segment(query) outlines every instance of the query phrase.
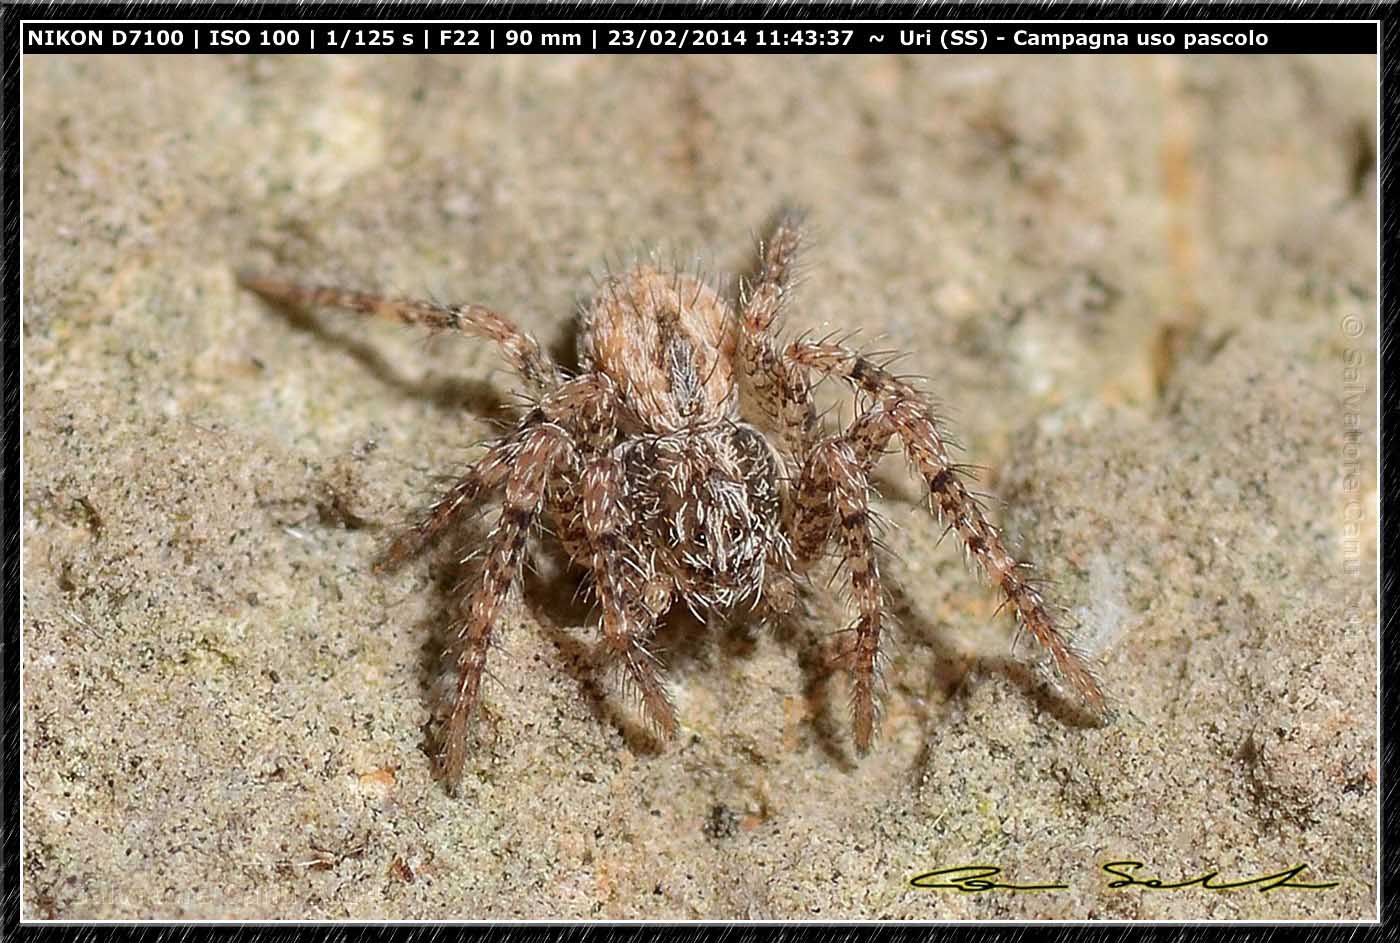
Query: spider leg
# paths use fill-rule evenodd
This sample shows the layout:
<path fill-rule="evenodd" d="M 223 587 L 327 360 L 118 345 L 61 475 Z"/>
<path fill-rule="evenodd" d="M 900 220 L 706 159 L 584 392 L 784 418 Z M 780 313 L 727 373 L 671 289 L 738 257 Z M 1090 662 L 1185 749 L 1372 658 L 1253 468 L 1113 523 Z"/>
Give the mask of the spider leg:
<path fill-rule="evenodd" d="M 443 771 L 449 783 L 459 780 L 465 760 L 468 722 L 479 700 L 490 638 L 498 613 L 521 567 L 527 537 L 538 520 L 552 485 L 577 476 L 580 448 L 591 449 L 614 431 L 615 388 L 606 377 L 590 375 L 565 382 L 528 413 L 496 457 L 489 468 L 504 481 L 504 503 L 494 528 L 488 538 L 483 572 L 453 633 L 461 646 L 457 660 L 458 678 L 454 702 L 444 736 Z M 466 498 L 450 507 L 453 514 Z"/>
<path fill-rule="evenodd" d="M 627 683 L 635 689 L 647 721 L 666 738 L 673 736 L 677 726 L 674 706 L 665 687 L 659 661 L 645 646 L 655 629 L 656 615 L 647 608 L 648 590 L 653 579 L 628 546 L 629 517 L 624 506 L 624 466 L 614 453 L 598 455 L 589 461 L 581 475 L 582 519 L 591 552 L 596 591 L 601 605 L 605 652 L 624 670 Z"/>
<path fill-rule="evenodd" d="M 833 534 L 840 544 L 843 561 L 849 573 L 851 596 L 858 615 L 839 651 L 838 663 L 847 671 L 852 683 L 851 703 L 854 744 L 862 754 L 870 748 L 878 715 L 878 657 L 883 618 L 883 601 L 868 499 L 870 488 L 868 474 L 851 434 L 826 438 L 809 453 L 799 480 L 794 528 L 798 566 L 805 567 L 815 559 Z"/>
<path fill-rule="evenodd" d="M 548 421 L 568 427 L 585 445 L 609 440 L 615 429 L 613 387 L 606 378 L 583 377 L 566 382 L 524 416 L 513 432 L 492 444 L 486 454 L 445 494 L 432 504 L 420 519 L 402 531 L 383 553 L 377 566 L 381 569 L 390 569 L 417 553 L 464 513 L 469 512 L 507 480 L 515 464 L 520 461 L 525 442 L 532 428 Z M 572 555 L 578 548 L 580 538 L 573 523 L 578 516 L 568 512 L 568 478 L 551 479 L 548 490 L 555 521 L 560 524 L 561 540 Z"/>
<path fill-rule="evenodd" d="M 582 518 L 582 501 L 577 476 L 570 473 L 557 476 L 548 484 L 546 502 L 556 535 L 569 557 L 588 570 L 593 570 L 592 552 Z"/>
<path fill-rule="evenodd" d="M 461 618 L 454 625 L 454 635 L 461 647 L 457 659 L 458 676 L 452 710 L 445 729 L 442 768 L 448 783 L 458 782 L 465 763 L 468 724 L 480 698 L 482 680 L 491 634 L 502 606 L 519 571 L 529 532 L 536 521 L 544 498 L 547 482 L 559 466 L 575 459 L 575 449 L 570 435 L 556 424 L 538 424 L 526 430 L 506 481 L 504 501 L 498 520 L 487 541 L 487 551 L 482 573 Z"/>
<path fill-rule="evenodd" d="M 789 208 L 780 214 L 767 241 L 761 241 L 759 245 L 759 265 L 754 277 L 745 284 L 741 300 L 741 314 L 747 325 L 760 332 L 769 331 L 781 310 L 795 273 L 796 261 L 802 238 L 802 214 Z"/>
<path fill-rule="evenodd" d="M 320 306 L 343 309 L 437 330 L 454 330 L 471 336 L 484 337 L 496 342 L 530 391 L 537 395 L 547 394 L 560 384 L 560 375 L 557 367 L 535 339 L 522 331 L 506 317 L 488 308 L 473 304 L 449 306 L 421 300 L 398 299 L 330 286 L 313 286 L 254 275 L 244 274 L 238 279 L 244 287 L 274 302 L 300 306 Z"/>
<path fill-rule="evenodd" d="M 647 722 L 668 737 L 676 728 L 675 711 L 661 679 L 659 662 L 644 644 L 654 631 L 656 620 L 669 606 L 670 588 L 626 545 L 631 523 L 625 506 L 624 465 L 612 450 L 620 395 L 610 379 L 603 375 L 591 375 L 567 383 L 544 405 L 556 420 L 569 426 L 588 457 L 580 471 L 573 462 L 549 482 L 546 499 L 560 539 L 571 558 L 590 571 L 601 608 L 605 647 L 610 658 L 623 666 L 628 685 L 638 693 Z"/>
<path fill-rule="evenodd" d="M 964 484 L 966 470 L 950 461 L 947 437 L 921 395 L 905 382 L 894 377 L 857 352 L 836 344 L 800 342 L 788 346 L 786 357 L 797 364 L 843 378 L 873 401 L 847 433 L 859 461 L 867 470 L 877 460 L 891 436 L 899 437 L 910 460 L 929 488 L 933 510 L 959 534 L 972 560 L 999 588 L 1020 622 L 1048 652 L 1057 670 L 1093 711 L 1104 711 L 1104 695 L 1086 660 L 1063 634 L 1043 597 L 1027 574 L 1030 568 L 1007 551 L 998 529 L 987 518 L 980 504 Z M 802 543 L 805 535 L 798 533 L 794 542 Z M 821 528 L 814 524 L 807 527 L 814 533 Z"/>
<path fill-rule="evenodd" d="M 616 438 L 620 393 L 607 375 L 590 373 L 565 383 L 556 394 L 541 404 L 541 409 L 530 416 L 545 416 L 568 427 L 582 450 L 589 455 L 611 448 Z M 548 508 L 561 544 L 572 559 L 588 570 L 593 571 L 593 553 L 583 515 L 583 497 L 578 468 L 572 468 L 550 481 L 547 496 Z"/>
<path fill-rule="evenodd" d="M 397 534 L 376 563 L 376 569 L 384 570 L 391 569 L 419 552 L 462 515 L 477 507 L 480 501 L 494 493 L 507 479 L 519 455 L 530 427 L 525 427 L 492 444 L 486 455 L 472 465 L 458 482 L 430 506 L 419 519 Z"/>
<path fill-rule="evenodd" d="M 789 212 L 781 216 L 770 238 L 759 245 L 759 265 L 754 277 L 741 285 L 739 308 L 739 372 L 746 403 L 752 403 L 760 412 L 763 427 L 777 433 L 788 456 L 805 456 L 818 428 L 805 371 L 783 358 L 777 347 L 777 321 L 790 290 L 801 240 L 800 216 Z"/>

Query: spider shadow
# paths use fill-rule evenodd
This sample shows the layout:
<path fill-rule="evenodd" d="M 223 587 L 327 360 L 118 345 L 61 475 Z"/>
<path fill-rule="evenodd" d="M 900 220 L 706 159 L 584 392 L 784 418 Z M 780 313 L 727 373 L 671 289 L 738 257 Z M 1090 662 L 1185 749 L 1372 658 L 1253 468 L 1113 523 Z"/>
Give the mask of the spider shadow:
<path fill-rule="evenodd" d="M 549 579 L 539 569 L 528 572 L 523 589 L 526 601 L 538 625 L 565 658 L 565 669 L 578 685 L 595 720 L 618 729 L 629 749 L 640 755 L 659 755 L 667 750 L 667 740 L 643 721 L 638 700 L 626 696 L 626 688 L 618 684 L 618 673 L 602 653 L 597 622 L 599 614 L 597 605 L 589 599 L 585 574 L 557 545 L 544 548 L 558 577 Z M 753 639 L 738 627 L 720 619 L 710 625 L 692 615 L 684 606 L 676 606 L 663 618 L 649 644 L 671 676 L 682 676 L 711 666 L 717 649 L 721 657 L 743 656 L 753 650 Z"/>
<path fill-rule="evenodd" d="M 713 670 L 717 662 L 748 658 L 756 652 L 762 633 L 766 633 L 784 650 L 794 654 L 803 679 L 802 692 L 814 741 L 826 759 L 847 773 L 858 769 L 858 758 L 851 747 L 849 719 L 833 708 L 833 680 L 839 670 L 832 666 L 827 636 L 813 628 L 821 622 L 816 594 L 809 591 L 802 597 L 795 612 L 768 622 L 744 610 L 703 622 L 682 605 L 674 606 L 659 626 L 650 646 L 662 661 L 669 676 L 682 677 Z M 621 695 L 618 686 L 604 679 L 610 672 L 596 637 L 597 606 L 585 600 L 582 571 L 569 563 L 561 549 L 549 547 L 568 579 L 548 579 L 533 571 L 524 586 L 526 600 L 542 630 L 565 656 L 566 670 L 578 684 L 596 721 L 611 725 L 621 733 L 629 749 L 639 755 L 659 755 L 667 750 L 667 741 L 639 720 L 639 706 Z M 960 687 L 966 673 L 955 669 L 959 658 L 947 644 L 935 640 L 932 646 L 938 649 L 939 683 L 951 690 Z"/>
<path fill-rule="evenodd" d="M 614 685 L 608 684 L 609 666 L 600 656 L 596 636 L 596 608 L 585 591 L 586 576 L 561 548 L 545 540 L 532 549 L 535 564 L 523 567 L 520 595 L 531 620 L 562 656 L 563 670 L 575 681 L 594 719 L 619 731 L 629 749 L 639 755 L 658 755 L 666 749 L 664 740 L 640 720 L 640 711 L 620 697 Z M 418 662 L 419 691 L 430 717 L 420 748 L 431 758 L 441 749 L 440 730 L 451 707 L 451 659 L 460 649 L 453 629 L 464 604 L 464 588 L 473 584 L 480 568 L 460 563 L 467 547 L 480 545 L 481 535 L 475 521 L 457 526 L 423 557 L 428 557 L 434 603 L 418 626 L 425 638 Z M 686 666 L 703 658 L 708 634 L 704 625 L 687 614 L 666 620 L 653 640 L 655 649 L 667 655 L 667 669 Z M 494 644 L 488 659 L 487 684 L 468 732 L 474 738 L 473 753 L 496 737 L 484 735 L 483 727 L 496 728 L 491 691 L 498 686 L 490 664 L 503 654 Z"/>
<path fill-rule="evenodd" d="M 815 627 L 846 615 L 824 598 L 833 594 L 823 587 L 806 587 L 797 610 L 785 618 L 763 625 L 741 613 L 706 624 L 678 605 L 659 626 L 651 644 L 673 677 L 711 670 L 719 659 L 749 658 L 757 648 L 760 632 L 767 632 L 781 648 L 796 654 L 813 742 L 829 762 L 848 773 L 858 769 L 859 759 L 851 744 L 849 715 L 836 707 L 837 670 L 830 659 L 830 635 Z M 563 669 L 576 684 L 595 721 L 615 728 L 635 755 L 661 755 L 668 742 L 644 722 L 637 705 L 623 696 L 597 642 L 597 608 L 586 589 L 586 574 L 555 544 L 540 540 L 537 555 L 543 566 L 526 566 L 520 593 L 533 621 L 562 656 Z M 1038 708 L 1067 726 L 1094 726 L 1096 719 L 1053 690 L 1030 666 L 1008 655 L 972 655 L 953 647 L 942 631 L 920 615 L 901 586 L 892 580 L 886 584 L 892 637 L 934 659 L 928 684 L 918 691 L 895 681 L 898 690 L 884 692 L 884 700 L 903 695 L 925 734 L 911 771 L 916 780 L 931 760 L 932 732 L 967 699 L 976 677 L 998 673 L 1010 679 Z M 476 574 L 459 563 L 460 549 L 433 550 L 433 583 L 438 602 L 422 626 L 428 640 L 421 649 L 420 692 L 437 722 L 450 706 L 443 692 L 444 660 L 458 649 L 450 628 L 462 604 L 462 589 Z M 474 727 L 492 726 L 489 694 L 481 703 Z M 435 738 L 425 734 L 424 750 L 432 756 Z M 460 529 L 453 548 L 472 542 Z"/>
<path fill-rule="evenodd" d="M 770 628 L 777 641 L 795 653 L 803 680 L 802 695 L 808 710 L 808 720 L 814 741 L 828 761 L 849 774 L 857 769 L 861 759 L 852 742 L 852 711 L 837 707 L 841 670 L 833 661 L 833 644 L 839 632 L 822 632 L 817 626 L 849 621 L 850 615 L 840 606 L 838 584 L 822 580 L 820 587 L 813 582 L 805 585 L 796 610 Z M 954 696 L 962 687 L 967 672 L 959 667 L 966 660 L 926 624 L 919 624 L 918 640 L 935 654 L 934 685 L 943 690 L 946 699 Z M 909 639 L 911 605 L 899 586 L 885 585 L 888 621 L 882 646 L 885 652 L 894 639 Z M 921 728 L 926 729 L 934 722 L 928 709 L 917 708 Z M 926 704 L 923 692 L 912 692 L 911 703 Z M 892 693 L 887 686 L 881 693 L 882 703 L 888 704 Z M 871 749 L 879 749 L 878 741 Z"/>
<path fill-rule="evenodd" d="M 420 693 L 430 716 L 419 747 L 431 758 L 441 746 L 438 732 L 450 706 L 445 684 L 451 659 L 459 649 L 454 630 L 463 603 L 464 589 L 477 573 L 460 562 L 469 549 L 480 544 L 475 514 L 418 555 L 418 564 L 427 559 L 435 603 L 419 625 L 423 635 L 417 670 Z M 504 429 L 511 426 L 520 405 L 501 395 L 490 381 L 482 379 L 411 378 L 399 369 L 372 343 L 329 325 L 305 306 L 260 296 L 261 302 L 296 330 L 314 337 L 319 344 L 346 352 L 378 380 L 405 396 L 426 400 L 443 411 L 465 410 Z M 564 655 L 599 716 L 621 729 L 630 746 L 641 752 L 657 752 L 661 746 L 648 731 L 617 709 L 594 679 L 597 673 L 589 668 L 589 648 L 552 620 L 539 621 Z M 564 624 L 577 625 L 585 622 L 590 608 L 560 589 L 561 584 L 533 579 L 534 571 L 526 567 L 526 599 L 549 599 L 551 612 L 563 614 Z M 546 350 L 567 374 L 576 368 L 580 324 L 574 316 Z M 495 726 L 487 697 L 478 705 L 475 725 Z"/>
<path fill-rule="evenodd" d="M 499 422 L 518 405 L 501 396 L 493 384 L 485 379 L 446 378 L 431 376 L 416 380 L 408 376 L 390 362 L 376 346 L 347 332 L 333 329 L 303 306 L 257 295 L 266 308 L 275 312 L 297 331 L 313 336 L 320 344 L 346 352 L 379 381 L 407 396 L 428 401 L 441 410 L 455 412 L 464 408 L 483 419 Z M 365 319 L 357 315 L 345 315 L 346 319 Z M 423 338 L 432 338 L 431 332 L 422 331 Z"/>
<path fill-rule="evenodd" d="M 851 743 L 849 715 L 835 707 L 836 670 L 830 658 L 830 636 L 815 627 L 845 616 L 826 587 L 807 586 L 794 613 L 761 627 L 742 613 L 707 624 L 677 605 L 660 625 L 651 645 L 676 677 L 712 669 L 717 659 L 747 658 L 756 651 L 760 632 L 768 632 L 781 648 L 796 654 L 813 742 L 829 762 L 849 773 L 858 769 L 859 759 Z M 917 691 L 897 680 L 882 700 L 902 695 L 924 733 L 910 771 L 916 783 L 932 761 L 933 731 L 966 702 L 978 677 L 999 674 L 1009 679 L 1042 712 L 1067 727 L 1093 728 L 1104 723 L 1049 684 L 1028 664 L 1008 654 L 975 655 L 954 647 L 939 628 L 918 613 L 904 589 L 893 579 L 885 584 L 892 639 L 934 660 L 927 684 Z M 635 755 L 661 755 L 667 748 L 666 740 L 644 723 L 637 707 L 621 694 L 600 654 L 596 628 L 597 608 L 586 589 L 586 576 L 561 548 L 546 540 L 536 550 L 542 566 L 525 566 L 520 594 L 533 621 L 563 657 L 563 670 L 574 680 L 595 721 L 615 728 Z M 480 535 L 462 536 L 473 528 L 464 526 L 431 553 L 434 591 L 439 600 L 421 626 L 428 639 L 422 647 L 419 668 L 420 692 L 437 724 L 450 706 L 442 688 L 445 659 L 458 650 L 451 629 L 475 570 L 460 563 L 461 548 Z M 493 724 L 489 695 L 482 699 L 473 728 Z M 426 731 L 422 748 L 431 757 L 439 743 Z M 474 728 L 479 748 L 482 733 Z"/>
<path fill-rule="evenodd" d="M 550 578 L 538 567 L 529 568 L 522 583 L 522 594 L 536 624 L 564 658 L 564 669 L 578 686 L 594 720 L 617 729 L 630 750 L 639 755 L 655 755 L 662 751 L 663 743 L 654 732 L 637 719 L 637 712 L 625 710 L 605 684 L 606 666 L 599 657 L 596 642 L 590 643 L 586 633 L 592 631 L 598 607 L 589 600 L 585 585 L 586 575 L 559 546 L 540 547 L 540 555 L 553 571 L 554 578 Z"/>
<path fill-rule="evenodd" d="M 920 614 L 903 588 L 892 581 L 885 589 L 897 614 L 905 643 L 914 643 L 929 650 L 935 660 L 930 690 L 908 692 L 917 700 L 927 702 L 926 694 L 937 692 L 946 706 L 964 702 L 977 678 L 992 675 L 1000 675 L 1010 681 L 1037 709 L 1066 727 L 1087 728 L 1102 726 L 1103 720 L 1075 702 L 1070 696 L 1059 692 L 1029 664 L 1011 654 L 973 654 L 956 648 L 948 642 L 943 632 Z M 928 731 L 937 720 L 930 711 L 920 710 L 921 720 Z M 930 738 L 925 736 L 925 752 Z"/>
<path fill-rule="evenodd" d="M 428 559 L 434 603 L 418 626 L 423 636 L 417 672 L 420 696 L 429 716 L 419 748 L 434 761 L 443 748 L 442 731 L 452 706 L 454 674 L 453 660 L 462 648 L 454 632 L 469 597 L 468 590 L 480 576 L 480 565 L 463 563 L 464 557 L 483 542 L 479 514 L 456 524 L 432 547 L 419 556 Z M 611 722 L 621 730 L 630 747 L 639 752 L 654 752 L 658 746 L 650 740 L 647 731 L 607 705 L 605 693 L 595 680 L 589 647 L 563 626 L 574 621 L 583 622 L 590 609 L 570 587 L 577 584 L 564 580 L 547 580 L 528 561 L 522 569 L 521 592 L 526 609 L 564 657 L 565 671 L 579 683 L 597 719 Z M 500 686 L 492 665 L 506 654 L 497 640 L 493 640 L 488 658 L 482 694 L 466 732 L 472 740 L 469 756 L 500 741 L 498 713 L 492 706 Z"/>
<path fill-rule="evenodd" d="M 794 652 L 803 681 L 802 697 L 807 708 L 808 723 L 815 743 L 827 760 L 849 774 L 858 768 L 858 756 L 853 754 L 849 734 L 850 729 L 849 710 L 844 721 L 838 719 L 838 712 L 833 705 L 833 682 L 837 670 L 833 664 L 829 644 L 813 627 L 821 617 L 812 611 L 819 606 L 809 593 L 802 597 L 796 610 L 773 625 L 771 630 L 780 644 Z"/>

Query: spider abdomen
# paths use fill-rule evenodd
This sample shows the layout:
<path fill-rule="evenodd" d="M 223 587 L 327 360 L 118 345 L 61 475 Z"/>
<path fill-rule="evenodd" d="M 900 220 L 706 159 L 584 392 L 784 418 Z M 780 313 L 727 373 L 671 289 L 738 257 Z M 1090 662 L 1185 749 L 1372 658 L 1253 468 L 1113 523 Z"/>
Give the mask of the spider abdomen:
<path fill-rule="evenodd" d="M 589 360 L 616 382 L 627 404 L 646 431 L 669 432 L 734 417 L 737 407 L 734 362 L 738 341 L 736 319 L 730 307 L 711 286 L 690 275 L 663 273 L 647 266 L 605 280 L 583 317 L 583 338 Z"/>

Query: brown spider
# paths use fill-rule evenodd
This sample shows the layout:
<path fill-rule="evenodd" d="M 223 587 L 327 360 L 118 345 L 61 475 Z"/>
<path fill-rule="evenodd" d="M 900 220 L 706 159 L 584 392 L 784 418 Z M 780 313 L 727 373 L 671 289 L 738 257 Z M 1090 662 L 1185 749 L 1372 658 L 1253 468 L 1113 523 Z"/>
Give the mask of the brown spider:
<path fill-rule="evenodd" d="M 522 563 L 528 536 L 546 514 L 570 558 L 590 574 L 601 609 L 604 651 L 622 666 L 654 728 L 669 738 L 678 724 L 655 655 L 647 648 L 659 621 L 677 600 L 699 614 L 744 609 L 777 616 L 793 608 L 798 584 L 833 540 L 848 574 L 855 620 L 836 646 L 836 662 L 849 673 L 855 746 L 865 753 L 875 733 L 881 633 L 885 619 L 869 502 L 871 469 L 895 437 L 929 490 L 932 510 L 962 539 L 971 558 L 995 582 L 1020 621 L 1049 653 L 1057 671 L 1093 710 L 1103 710 L 1103 696 L 1085 658 L 1063 636 L 1045 602 L 965 484 L 966 471 L 951 461 L 946 437 L 921 394 L 863 355 L 840 344 L 800 340 L 781 347 L 774 326 L 788 298 L 802 231 L 795 214 L 782 215 L 733 305 L 700 278 L 644 266 L 606 279 L 581 315 L 577 375 L 566 376 L 533 339 L 500 314 L 479 305 L 446 306 L 249 276 L 241 283 L 268 299 L 286 304 L 331 306 L 496 340 L 527 388 L 534 407 L 387 549 L 383 562 L 392 565 L 413 555 L 480 502 L 499 494 L 503 505 L 487 543 L 483 571 L 453 629 L 459 646 L 454 704 L 444 732 L 443 772 L 454 783 L 464 767 L 469 721 L 478 703 L 492 630 Z M 858 394 L 862 409 L 844 433 L 828 434 L 820 427 L 811 396 L 812 374 L 842 377 Z"/>

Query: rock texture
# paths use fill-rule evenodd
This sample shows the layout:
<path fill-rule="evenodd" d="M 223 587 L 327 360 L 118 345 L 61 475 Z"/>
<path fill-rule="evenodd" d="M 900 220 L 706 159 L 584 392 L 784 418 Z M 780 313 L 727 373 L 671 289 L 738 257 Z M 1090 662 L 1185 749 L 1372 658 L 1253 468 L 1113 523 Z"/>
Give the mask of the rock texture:
<path fill-rule="evenodd" d="M 31 918 L 1376 918 L 1375 59 L 1367 57 L 317 58 L 31 57 L 24 62 L 23 911 Z M 1008 618 L 925 513 L 899 461 L 881 469 L 897 636 L 881 744 L 863 760 L 850 752 L 842 684 L 820 668 L 818 643 L 847 618 L 823 592 L 785 635 L 675 626 L 665 636 L 684 730 L 658 748 L 590 669 L 591 613 L 547 552 L 502 621 L 481 744 L 455 797 L 434 781 L 425 746 L 454 571 L 443 554 L 382 577 L 369 569 L 387 531 L 465 461 L 508 401 L 510 378 L 484 343 L 421 336 L 331 313 L 275 311 L 234 286 L 239 267 L 497 306 L 558 350 L 570 343 L 570 314 L 601 272 L 652 250 L 720 272 L 745 266 L 753 233 L 783 200 L 810 206 L 813 235 L 791 330 L 859 329 L 872 344 L 909 352 L 900 369 L 925 374 L 1002 507 L 997 515 L 1079 618 L 1119 713 L 1096 728 L 1038 680 Z M 1217 870 L 1225 882 L 1307 865 L 1294 882 L 1338 882 L 1327 890 L 1112 889 L 1102 863 L 1128 859 L 1169 883 Z M 1068 885 L 1050 892 L 916 890 L 915 874 L 972 862 L 998 865 L 1004 883 Z"/>

